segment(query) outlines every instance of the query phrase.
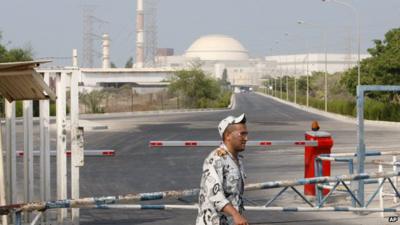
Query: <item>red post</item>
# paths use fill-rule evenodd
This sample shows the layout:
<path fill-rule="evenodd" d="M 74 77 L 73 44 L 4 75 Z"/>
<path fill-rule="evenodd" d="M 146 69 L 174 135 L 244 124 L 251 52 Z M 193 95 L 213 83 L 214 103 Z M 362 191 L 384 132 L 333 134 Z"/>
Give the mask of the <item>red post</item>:
<path fill-rule="evenodd" d="M 331 137 L 330 133 L 321 131 L 308 131 L 305 135 L 305 140 L 313 140 L 318 142 L 318 146 L 305 146 L 304 163 L 304 178 L 310 178 L 315 177 L 315 172 L 314 168 L 315 164 L 315 159 L 318 155 L 323 154 L 331 154 L 331 149 L 333 145 L 333 140 Z M 304 195 L 310 195 L 315 196 L 316 194 L 315 188 L 315 184 L 305 184 L 304 187 Z M 330 161 L 323 161 L 322 166 L 322 176 L 330 176 Z M 329 190 L 324 188 L 323 193 L 324 195 L 328 194 Z"/>

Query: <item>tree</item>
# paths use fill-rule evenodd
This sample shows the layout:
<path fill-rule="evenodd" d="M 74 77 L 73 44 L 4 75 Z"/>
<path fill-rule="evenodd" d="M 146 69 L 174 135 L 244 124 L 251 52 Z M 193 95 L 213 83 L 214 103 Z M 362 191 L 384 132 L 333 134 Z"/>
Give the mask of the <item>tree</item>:
<path fill-rule="evenodd" d="M 221 93 L 221 89 L 216 80 L 206 75 L 201 69 L 197 68 L 193 68 L 189 70 L 180 70 L 175 73 L 175 77 L 171 80 L 170 85 L 168 91 L 178 96 L 184 96 L 184 104 L 190 107 L 195 107 L 202 108 L 207 107 L 214 101 L 218 100 Z"/>
<path fill-rule="evenodd" d="M 9 62 L 24 61 L 28 61 L 32 60 L 33 56 L 32 50 L 30 47 L 22 48 L 13 48 L 9 50 L 3 45 L 0 43 L 0 63 L 3 62 Z M 0 41 L 2 37 L 0 32 Z"/>
<path fill-rule="evenodd" d="M 11 62 L 24 61 L 28 61 L 32 60 L 32 52 L 30 49 L 26 49 L 14 48 L 12 49 L 11 49 L 6 53 L 2 59 L 0 59 L 3 62 Z"/>
<path fill-rule="evenodd" d="M 31 61 L 33 56 L 31 48 L 27 48 L 23 49 L 19 48 L 15 48 L 8 50 L 7 50 L 6 46 L 2 45 L 1 43 L 2 35 L 0 31 L 0 63 L 7 62 L 26 61 Z M 0 118 L 2 115 L 4 106 L 3 97 L 0 96 Z"/>
<path fill-rule="evenodd" d="M 130 57 L 126 63 L 125 66 L 125 68 L 132 68 L 133 66 L 133 57 Z"/>
<path fill-rule="evenodd" d="M 116 64 L 113 62 L 111 62 L 110 65 L 111 68 L 117 68 Z"/>
<path fill-rule="evenodd" d="M 396 85 L 400 84 L 400 28 L 389 30 L 385 35 L 384 40 L 374 40 L 375 47 L 368 49 L 368 51 L 371 55 L 371 57 L 361 61 L 361 83 L 364 85 Z M 356 94 L 357 78 L 357 68 L 355 67 L 347 71 L 346 71 L 341 81 L 350 93 L 354 95 Z M 373 98 L 385 98 L 389 97 L 392 101 L 395 95 L 392 93 L 381 93 L 374 92 L 366 94 Z"/>
<path fill-rule="evenodd" d="M 228 80 L 228 73 L 226 67 L 223 71 L 222 77 L 220 81 L 221 86 L 226 87 L 230 85 L 230 82 Z"/>

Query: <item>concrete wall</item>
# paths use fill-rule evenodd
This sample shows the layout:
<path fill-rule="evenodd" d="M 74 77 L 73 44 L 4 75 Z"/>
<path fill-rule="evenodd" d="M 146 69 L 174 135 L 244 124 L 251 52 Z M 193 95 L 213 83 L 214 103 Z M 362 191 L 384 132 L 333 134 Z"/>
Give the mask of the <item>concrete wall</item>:
<path fill-rule="evenodd" d="M 265 57 L 265 61 L 276 62 L 276 67 L 272 70 L 274 71 L 272 75 L 279 76 L 282 74 L 285 75 L 297 75 L 299 76 L 307 74 L 307 63 L 308 65 L 308 75 L 315 71 L 325 71 L 325 54 L 321 53 L 311 53 L 309 54 L 301 54 L 285 55 L 269 56 Z M 327 56 L 327 69 L 328 73 L 342 72 L 348 69 L 357 65 L 357 60 L 358 56 L 354 54 L 351 55 L 347 54 L 336 54 L 329 53 Z M 361 54 L 361 60 L 369 57 L 369 54 Z"/>

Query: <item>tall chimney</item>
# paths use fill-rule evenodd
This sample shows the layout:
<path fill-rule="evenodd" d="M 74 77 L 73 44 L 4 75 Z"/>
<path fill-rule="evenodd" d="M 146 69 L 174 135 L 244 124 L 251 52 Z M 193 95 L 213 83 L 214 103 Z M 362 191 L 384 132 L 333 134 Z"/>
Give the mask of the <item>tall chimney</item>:
<path fill-rule="evenodd" d="M 136 58 L 134 67 L 139 68 L 143 68 L 144 64 L 144 15 L 143 0 L 137 0 L 136 24 Z"/>
<path fill-rule="evenodd" d="M 72 66 L 74 67 L 78 67 L 78 56 L 77 49 L 73 49 L 72 52 Z"/>
<path fill-rule="evenodd" d="M 109 54 L 110 46 L 109 35 L 107 34 L 103 34 L 103 53 L 102 64 L 102 68 L 110 68 L 110 59 Z"/>

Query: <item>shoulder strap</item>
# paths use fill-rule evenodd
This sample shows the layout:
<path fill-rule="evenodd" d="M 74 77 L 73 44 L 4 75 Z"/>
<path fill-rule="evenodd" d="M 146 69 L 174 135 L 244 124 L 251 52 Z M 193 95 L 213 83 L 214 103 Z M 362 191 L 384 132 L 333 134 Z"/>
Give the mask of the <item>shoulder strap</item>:
<path fill-rule="evenodd" d="M 221 157 L 222 157 L 228 154 L 226 150 L 223 148 L 218 148 L 214 150 L 216 155 L 220 156 Z"/>

